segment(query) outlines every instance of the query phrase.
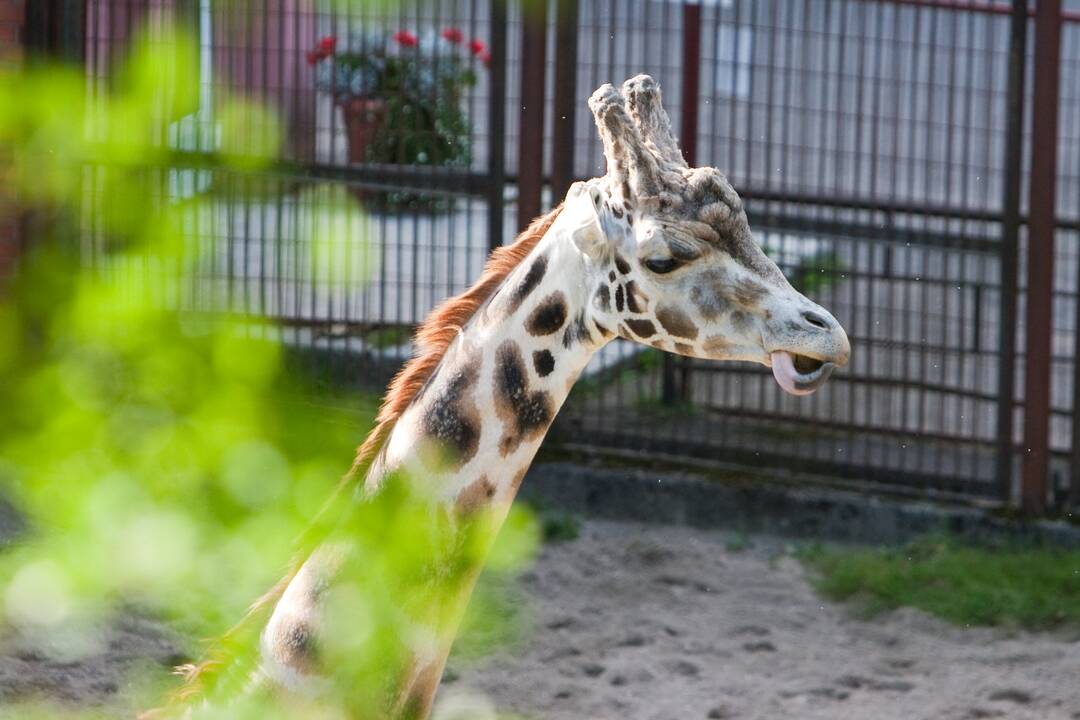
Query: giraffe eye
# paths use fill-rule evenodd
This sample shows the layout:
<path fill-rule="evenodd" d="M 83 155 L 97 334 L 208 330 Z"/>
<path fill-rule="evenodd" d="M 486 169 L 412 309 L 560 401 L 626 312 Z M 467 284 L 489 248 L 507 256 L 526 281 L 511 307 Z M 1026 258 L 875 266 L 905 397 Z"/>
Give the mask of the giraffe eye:
<path fill-rule="evenodd" d="M 673 258 L 663 258 L 661 259 L 648 259 L 644 261 L 645 267 L 652 272 L 658 274 L 664 274 L 669 273 L 678 267 L 680 263 Z"/>

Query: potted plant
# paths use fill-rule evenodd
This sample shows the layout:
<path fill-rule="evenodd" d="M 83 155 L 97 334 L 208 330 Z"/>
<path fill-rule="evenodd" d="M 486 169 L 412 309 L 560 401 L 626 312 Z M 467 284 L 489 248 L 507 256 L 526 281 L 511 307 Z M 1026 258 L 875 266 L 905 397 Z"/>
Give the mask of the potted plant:
<path fill-rule="evenodd" d="M 342 49 L 336 36 L 323 37 L 308 55 L 308 62 L 316 68 L 316 87 L 330 93 L 342 114 L 348 142 L 349 163 L 385 163 L 467 168 L 471 162 L 469 120 L 462 108 L 463 92 L 477 83 L 478 66 L 489 66 L 491 59 L 484 42 L 475 39 L 467 42 L 461 30 L 451 27 L 424 39 L 403 29 L 387 37 L 366 37 L 350 43 L 355 49 Z M 383 198 L 396 207 L 431 207 L 432 199 L 407 193 L 386 193 Z"/>

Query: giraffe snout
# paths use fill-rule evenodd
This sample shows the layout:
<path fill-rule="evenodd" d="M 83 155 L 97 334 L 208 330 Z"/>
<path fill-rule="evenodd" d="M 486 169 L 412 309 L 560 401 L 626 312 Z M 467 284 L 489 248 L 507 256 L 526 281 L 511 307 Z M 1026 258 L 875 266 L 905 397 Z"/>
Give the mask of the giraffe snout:
<path fill-rule="evenodd" d="M 803 345 L 801 354 L 842 367 L 848 363 L 851 351 L 850 342 L 842 325 L 827 311 L 815 304 L 811 303 L 798 313 L 799 334 L 799 345 Z"/>
<path fill-rule="evenodd" d="M 842 325 L 827 311 L 799 294 L 794 298 L 788 297 L 770 315 L 770 320 L 763 334 L 765 348 L 777 382 L 787 392 L 797 395 L 810 394 L 826 382 L 836 368 L 846 365 L 850 358 L 850 343 Z"/>

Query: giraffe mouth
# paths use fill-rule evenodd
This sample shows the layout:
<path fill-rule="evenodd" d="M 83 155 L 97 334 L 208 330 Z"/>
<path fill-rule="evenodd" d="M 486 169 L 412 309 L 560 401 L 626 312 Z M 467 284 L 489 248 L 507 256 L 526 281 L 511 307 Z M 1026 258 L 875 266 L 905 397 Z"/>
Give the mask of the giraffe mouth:
<path fill-rule="evenodd" d="M 834 363 L 820 360 L 803 355 L 790 353 L 786 351 L 776 351 L 771 354 L 772 366 L 774 377 L 782 389 L 791 394 L 799 396 L 811 394 L 828 380 L 836 366 Z"/>

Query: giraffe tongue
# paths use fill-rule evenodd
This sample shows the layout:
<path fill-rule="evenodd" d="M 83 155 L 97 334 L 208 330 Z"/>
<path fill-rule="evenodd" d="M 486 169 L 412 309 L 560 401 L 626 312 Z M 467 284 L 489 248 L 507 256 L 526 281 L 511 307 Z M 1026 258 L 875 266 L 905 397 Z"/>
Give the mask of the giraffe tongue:
<path fill-rule="evenodd" d="M 771 354 L 772 368 L 774 377 L 783 390 L 794 395 L 809 395 L 822 385 L 829 377 L 836 366 L 832 363 L 824 363 L 812 372 L 806 373 L 801 373 L 796 369 L 793 357 L 790 353 L 783 351 L 776 351 Z"/>

